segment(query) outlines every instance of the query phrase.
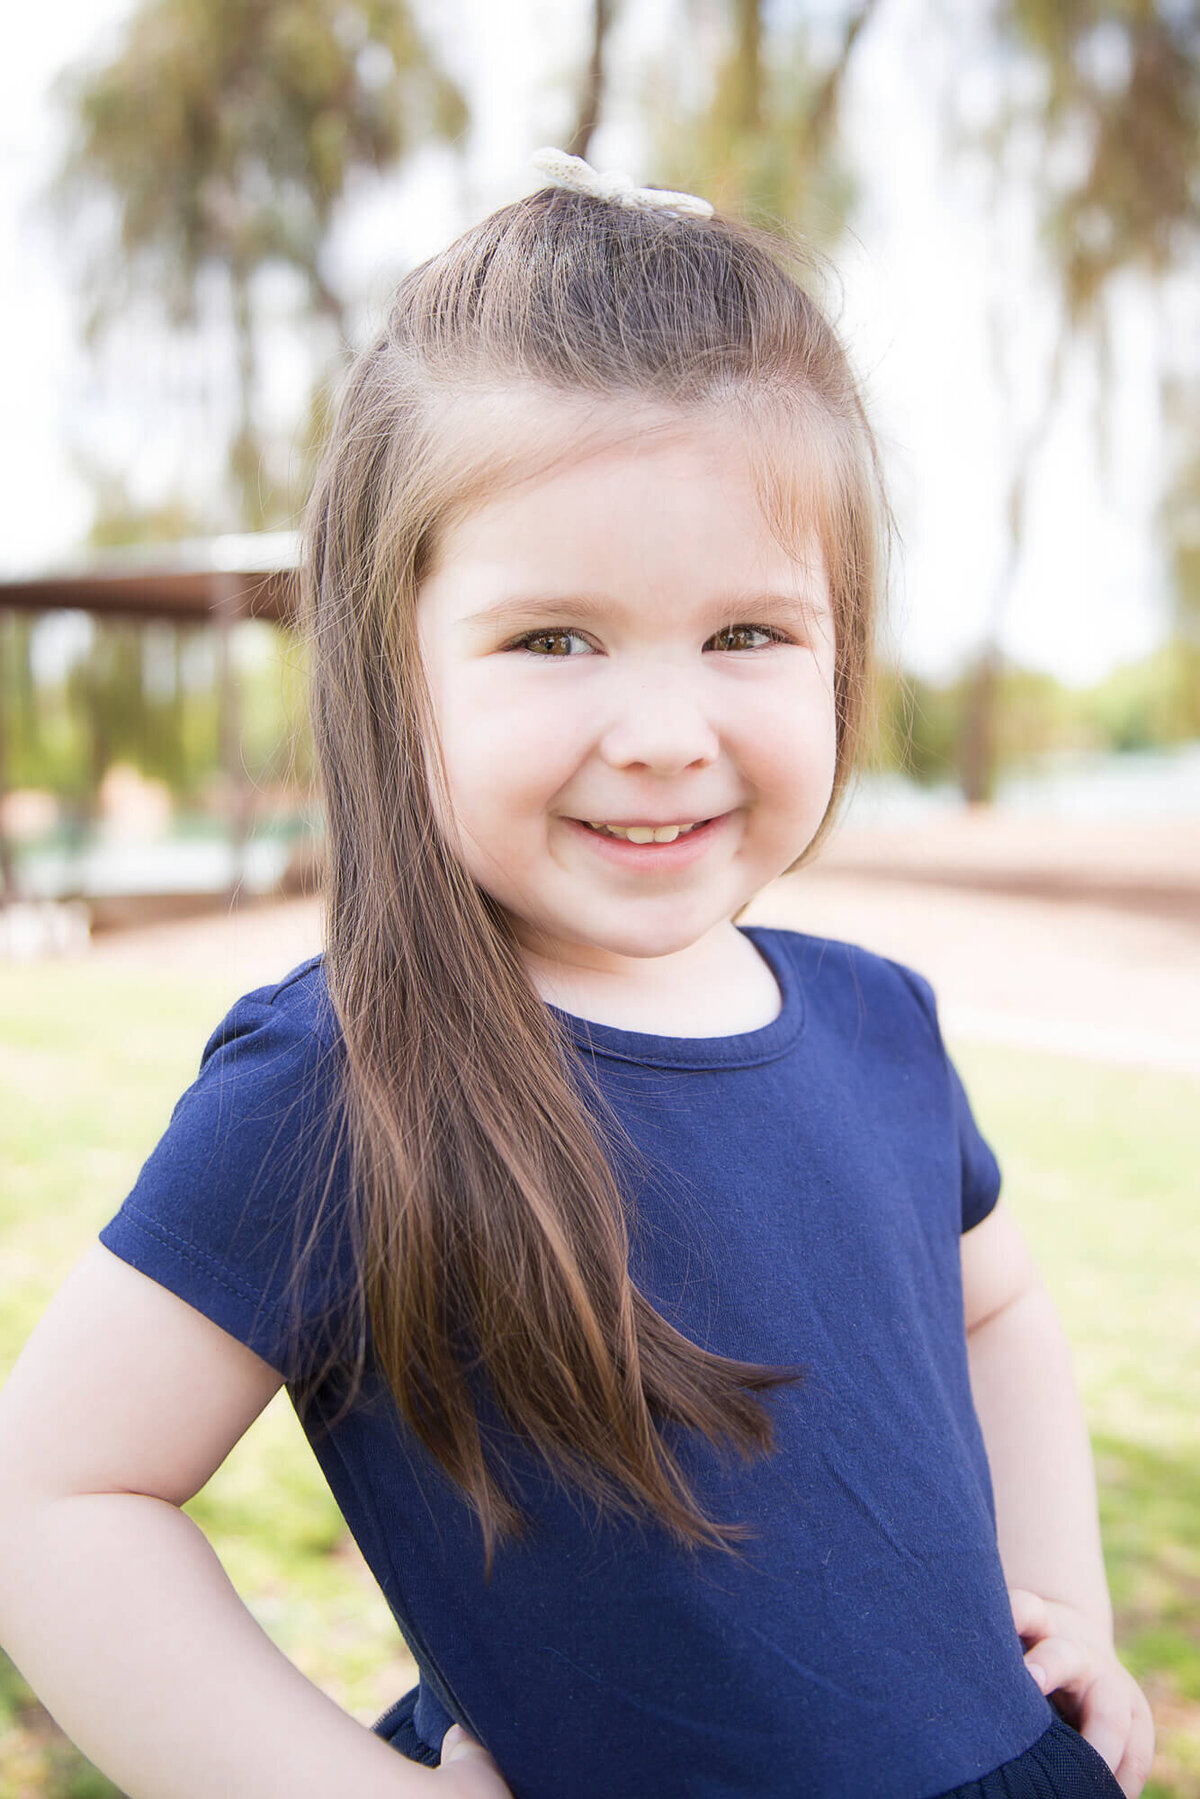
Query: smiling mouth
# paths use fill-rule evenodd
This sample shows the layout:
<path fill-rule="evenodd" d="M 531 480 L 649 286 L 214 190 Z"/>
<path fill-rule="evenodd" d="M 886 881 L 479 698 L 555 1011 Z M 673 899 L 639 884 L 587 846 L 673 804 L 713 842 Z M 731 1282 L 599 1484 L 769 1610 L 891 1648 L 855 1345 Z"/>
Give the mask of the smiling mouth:
<path fill-rule="evenodd" d="M 658 826 L 640 825 L 618 826 L 583 820 L 578 821 L 591 831 L 617 840 L 640 844 L 656 843 L 661 844 L 670 843 L 713 821 L 709 819 L 703 819 L 684 825 L 668 825 Z"/>

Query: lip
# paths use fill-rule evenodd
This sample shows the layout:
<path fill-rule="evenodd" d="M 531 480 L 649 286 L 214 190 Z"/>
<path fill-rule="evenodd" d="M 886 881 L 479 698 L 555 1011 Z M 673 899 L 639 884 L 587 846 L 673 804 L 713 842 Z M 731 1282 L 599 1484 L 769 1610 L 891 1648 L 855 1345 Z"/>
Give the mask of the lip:
<path fill-rule="evenodd" d="M 591 830 L 588 823 L 574 818 L 564 818 L 563 823 L 591 846 L 594 852 L 624 868 L 639 868 L 649 872 L 683 867 L 698 859 L 732 816 L 728 813 L 716 816 L 670 843 L 636 844 Z M 661 821 L 657 828 L 674 821 Z"/>

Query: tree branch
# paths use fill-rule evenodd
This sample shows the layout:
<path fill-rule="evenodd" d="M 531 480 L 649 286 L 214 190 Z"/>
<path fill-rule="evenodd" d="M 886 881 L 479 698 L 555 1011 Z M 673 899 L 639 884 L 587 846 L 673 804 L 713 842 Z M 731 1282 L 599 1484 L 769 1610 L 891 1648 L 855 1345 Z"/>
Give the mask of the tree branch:
<path fill-rule="evenodd" d="M 593 0 L 592 17 L 592 46 L 577 121 L 567 146 L 569 154 L 587 158 L 592 137 L 598 124 L 603 99 L 607 38 L 612 23 L 614 7 L 613 0 Z"/>
<path fill-rule="evenodd" d="M 816 95 L 809 122 L 809 133 L 814 142 L 821 142 L 831 129 L 836 114 L 845 80 L 859 36 L 878 8 L 879 0 L 862 0 L 848 22 L 839 54 L 826 74 Z"/>

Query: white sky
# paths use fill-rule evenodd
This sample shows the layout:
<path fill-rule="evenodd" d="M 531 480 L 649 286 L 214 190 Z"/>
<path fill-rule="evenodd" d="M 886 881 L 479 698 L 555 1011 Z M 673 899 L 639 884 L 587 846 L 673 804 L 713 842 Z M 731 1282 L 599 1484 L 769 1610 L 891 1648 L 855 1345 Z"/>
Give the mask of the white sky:
<path fill-rule="evenodd" d="M 885 0 L 862 45 L 845 111 L 846 136 L 865 185 L 854 241 L 838 258 L 845 296 L 841 322 L 884 441 L 903 543 L 892 636 L 906 664 L 934 676 L 948 674 L 978 642 L 994 600 L 1005 546 L 1004 508 L 1012 449 L 1027 426 L 1047 357 L 1050 317 L 1030 259 L 1028 221 L 1012 206 L 997 219 L 966 172 L 949 164 L 936 120 L 937 83 L 959 77 L 938 52 L 931 0 Z M 61 0 L 55 8 L 25 8 L 8 20 L 0 81 L 0 265 L 10 272 L 0 294 L 0 380 L 6 423 L 0 444 L 0 569 L 53 564 L 76 549 L 90 521 L 90 493 L 72 463 L 71 442 L 114 453 L 135 482 L 169 463 L 183 475 L 209 456 L 203 433 L 170 409 L 171 390 L 188 388 L 186 351 L 172 361 L 132 331 L 122 359 L 128 388 L 98 392 L 79 349 L 71 272 L 52 228 L 39 221 L 34 202 L 57 153 L 47 87 L 62 66 L 101 49 L 131 9 L 130 0 Z M 1156 395 L 1155 335 L 1163 321 L 1132 291 L 1115 313 L 1113 425 L 1107 473 L 1097 467 L 1091 374 L 1081 358 L 1071 367 L 1063 409 L 1041 459 L 1029 510 L 1026 547 L 1004 625 L 1003 644 L 1016 658 L 1082 684 L 1151 649 L 1165 631 L 1169 608 L 1151 518 L 1163 472 Z M 435 153 L 407 178 L 366 194 L 338 231 L 337 263 L 376 306 L 398 266 L 433 252 L 471 218 L 535 185 L 531 150 L 566 137 L 585 48 L 587 0 L 446 0 L 433 11 L 447 50 L 474 91 L 475 129 L 464 169 Z M 636 124 L 636 88 L 648 45 L 671 44 L 678 0 L 623 0 L 609 115 L 593 146 L 593 160 L 652 179 Z M 282 334 L 270 382 L 286 415 L 299 367 Z M 999 307 L 1008 347 L 1002 381 L 994 370 L 988 323 Z"/>

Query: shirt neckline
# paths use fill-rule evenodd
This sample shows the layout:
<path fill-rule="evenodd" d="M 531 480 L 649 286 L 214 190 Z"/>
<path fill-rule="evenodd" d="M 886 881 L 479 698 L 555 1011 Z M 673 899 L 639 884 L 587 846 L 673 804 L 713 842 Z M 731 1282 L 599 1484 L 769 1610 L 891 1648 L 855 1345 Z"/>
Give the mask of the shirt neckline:
<path fill-rule="evenodd" d="M 746 1067 L 768 1062 L 784 1054 L 801 1034 L 804 1023 L 804 1001 L 796 967 L 780 942 L 780 933 L 766 926 L 734 926 L 751 940 L 776 977 L 782 996 L 781 1011 L 770 1023 L 747 1032 L 711 1037 L 668 1037 L 628 1030 L 587 1020 L 547 1003 L 578 1046 L 598 1057 L 649 1066 L 699 1069 Z"/>

